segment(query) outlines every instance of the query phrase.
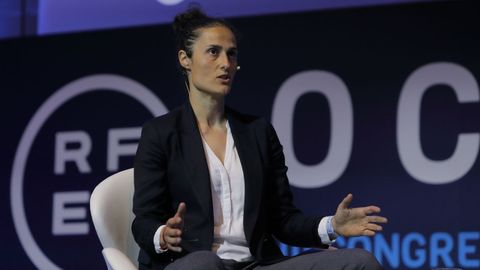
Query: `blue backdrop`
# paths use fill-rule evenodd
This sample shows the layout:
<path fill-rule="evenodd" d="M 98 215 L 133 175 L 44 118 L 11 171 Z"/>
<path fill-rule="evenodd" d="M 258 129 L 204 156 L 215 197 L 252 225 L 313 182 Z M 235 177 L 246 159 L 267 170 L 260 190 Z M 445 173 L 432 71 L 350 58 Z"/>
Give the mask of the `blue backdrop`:
<path fill-rule="evenodd" d="M 339 238 L 336 244 L 340 248 L 359 247 L 371 250 L 387 269 L 426 269 L 442 266 L 480 269 L 480 219 L 477 214 L 480 166 L 478 160 L 480 129 L 478 122 L 480 95 L 479 31 L 475 21 L 476 12 L 473 2 L 451 2 L 381 7 L 247 18 L 232 20 L 241 33 L 239 61 L 242 66 L 232 92 L 227 101 L 230 106 L 244 112 L 263 116 L 272 121 L 284 146 L 291 183 L 297 206 L 312 215 L 333 214 L 339 201 L 349 192 L 354 193 L 354 206 L 377 204 L 389 219 L 384 232 L 372 238 Z M 0 175 L 0 225 L 2 241 L 2 269 L 50 269 L 54 266 L 63 269 L 104 269 L 101 248 L 89 216 L 88 197 L 96 184 L 112 173 L 132 166 L 133 153 L 142 123 L 185 102 L 185 91 L 176 64 L 172 32 L 166 25 L 120 30 L 4 41 L 0 42 L 0 71 L 2 129 Z M 284 248 L 286 253 L 294 254 L 298 249 Z M 75 153 L 85 158 L 74 159 Z"/>

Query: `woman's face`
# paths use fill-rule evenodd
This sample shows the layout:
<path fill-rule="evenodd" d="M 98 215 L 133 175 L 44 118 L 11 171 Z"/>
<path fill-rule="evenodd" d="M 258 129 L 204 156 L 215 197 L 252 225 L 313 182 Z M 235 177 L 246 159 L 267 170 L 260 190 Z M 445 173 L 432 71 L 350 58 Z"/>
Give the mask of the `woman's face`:
<path fill-rule="evenodd" d="M 235 37 L 231 30 L 223 26 L 211 26 L 213 27 L 202 28 L 198 29 L 199 33 L 198 37 L 193 44 L 192 49 L 192 58 L 184 57 L 184 59 L 187 64 L 186 68 L 189 74 L 189 82 L 190 90 L 194 89 L 207 94 L 216 96 L 221 95 L 223 96 L 229 93 L 237 68 L 237 50 Z M 184 67 L 182 59 L 179 59 Z"/>

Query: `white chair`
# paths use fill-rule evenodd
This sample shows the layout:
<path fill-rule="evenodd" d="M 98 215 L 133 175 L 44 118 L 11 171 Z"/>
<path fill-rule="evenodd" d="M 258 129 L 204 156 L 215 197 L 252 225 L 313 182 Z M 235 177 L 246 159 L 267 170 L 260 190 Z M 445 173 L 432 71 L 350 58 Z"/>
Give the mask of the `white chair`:
<path fill-rule="evenodd" d="M 90 198 L 90 210 L 95 229 L 103 247 L 102 253 L 107 263 L 108 269 L 119 270 L 137 270 L 138 266 L 137 259 L 139 247 L 134 240 L 131 231 L 131 226 L 134 216 L 132 209 L 132 203 L 134 186 L 133 181 L 133 169 L 132 168 L 117 173 L 107 178 L 96 186 Z"/>

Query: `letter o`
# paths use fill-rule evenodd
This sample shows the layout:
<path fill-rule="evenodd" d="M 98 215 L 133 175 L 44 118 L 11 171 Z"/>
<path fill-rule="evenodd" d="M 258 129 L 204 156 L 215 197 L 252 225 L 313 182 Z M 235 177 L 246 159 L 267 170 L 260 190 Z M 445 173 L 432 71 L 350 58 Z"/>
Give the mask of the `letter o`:
<path fill-rule="evenodd" d="M 282 85 L 274 101 L 272 113 L 272 122 L 284 147 L 286 162 L 290 169 L 290 184 L 297 187 L 304 188 L 317 188 L 329 185 L 334 182 L 342 175 L 346 168 L 350 158 L 352 148 L 353 134 L 353 111 L 351 99 L 346 85 L 339 77 L 332 73 L 325 71 L 311 70 L 313 71 L 304 71 L 296 74 L 287 79 Z M 327 155 L 323 161 L 314 165 L 307 165 L 303 164 L 296 158 L 293 146 L 293 116 L 296 103 L 299 98 L 303 95 L 311 92 L 319 93 L 325 96 L 330 107 L 331 123 L 331 138 Z M 316 124 L 313 118 L 311 125 Z"/>

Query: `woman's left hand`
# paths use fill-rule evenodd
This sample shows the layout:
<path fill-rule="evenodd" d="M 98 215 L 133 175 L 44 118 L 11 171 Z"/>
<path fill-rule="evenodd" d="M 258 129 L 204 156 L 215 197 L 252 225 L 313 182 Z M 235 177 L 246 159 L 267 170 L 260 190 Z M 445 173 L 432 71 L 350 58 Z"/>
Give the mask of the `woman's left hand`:
<path fill-rule="evenodd" d="M 373 236 L 377 232 L 382 231 L 383 227 L 376 223 L 387 223 L 387 219 L 384 217 L 370 214 L 377 214 L 381 211 L 379 207 L 375 206 L 371 206 L 355 208 L 348 208 L 353 199 L 353 194 L 348 194 L 338 206 L 337 210 L 332 220 L 332 224 L 335 231 L 339 235 L 348 237 L 351 236 Z"/>

